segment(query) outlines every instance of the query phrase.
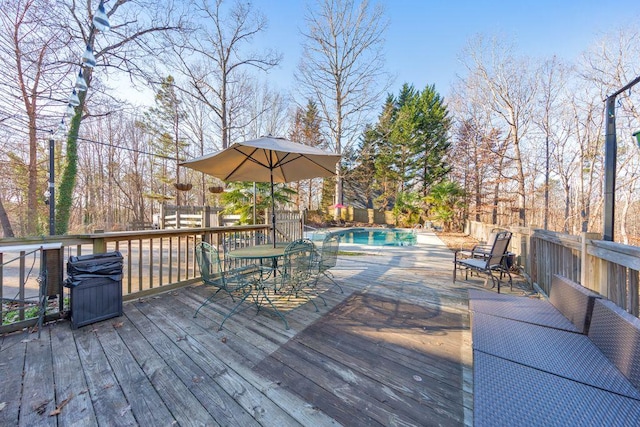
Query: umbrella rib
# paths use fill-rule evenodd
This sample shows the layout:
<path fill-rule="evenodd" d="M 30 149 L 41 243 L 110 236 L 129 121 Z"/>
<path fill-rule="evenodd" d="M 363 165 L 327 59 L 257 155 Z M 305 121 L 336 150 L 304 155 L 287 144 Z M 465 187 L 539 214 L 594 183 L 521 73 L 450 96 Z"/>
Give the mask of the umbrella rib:
<path fill-rule="evenodd" d="M 235 146 L 233 149 L 244 157 L 242 161 L 238 163 L 238 165 L 229 173 L 228 173 L 223 181 L 228 181 L 230 177 L 238 171 L 247 161 L 251 161 L 261 166 L 268 166 L 261 163 L 252 157 L 255 152 L 259 150 L 258 148 L 254 148 L 250 154 L 245 153 L 237 148 Z"/>
<path fill-rule="evenodd" d="M 302 157 L 306 159 L 310 162 L 314 164 L 324 170 L 333 175 L 335 175 L 335 171 L 328 169 L 323 165 L 306 156 L 303 154 L 299 154 L 298 156 L 286 161 L 285 161 L 289 155 L 290 154 L 292 155 L 294 153 L 289 153 L 287 156 L 283 157 L 282 162 L 281 160 L 277 166 L 277 167 L 281 167 Z M 285 177 L 285 182 L 290 182 L 286 179 Z"/>

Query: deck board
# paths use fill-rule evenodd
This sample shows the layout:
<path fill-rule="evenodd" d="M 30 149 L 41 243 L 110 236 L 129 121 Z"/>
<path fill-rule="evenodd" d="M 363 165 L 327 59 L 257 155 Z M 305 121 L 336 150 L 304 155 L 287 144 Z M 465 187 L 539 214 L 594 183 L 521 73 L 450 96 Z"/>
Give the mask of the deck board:
<path fill-rule="evenodd" d="M 26 344 L 24 370 L 22 389 L 23 390 L 21 406 L 32 409 L 28 411 L 20 410 L 20 425 L 34 425 L 38 423 L 47 426 L 56 426 L 56 418 L 48 416 L 56 407 L 53 375 L 52 356 L 50 341 L 48 338 L 49 330 L 41 332 L 41 339 L 28 340 Z"/>
<path fill-rule="evenodd" d="M 82 365 L 75 345 L 73 332 L 66 323 L 60 323 L 49 327 L 53 359 L 52 363 L 55 376 L 55 391 L 57 398 L 57 405 L 61 406 L 58 417 L 58 426 L 94 425 L 97 423 L 93 405 L 91 401 L 88 387 L 84 375 L 77 375 L 77 372 L 82 372 Z"/>
<path fill-rule="evenodd" d="M 91 399 L 98 424 L 116 424 L 120 426 L 133 426 L 138 425 L 131 411 L 131 407 L 118 383 L 117 379 L 100 344 L 97 334 L 101 328 L 106 328 L 112 321 L 106 321 L 99 324 L 81 328 L 74 334 L 79 357 L 82 362 L 83 371 L 88 387 Z"/>
<path fill-rule="evenodd" d="M 409 303 L 398 304 L 393 300 L 354 293 L 349 299 L 283 346 L 269 358 L 296 369 L 302 377 L 310 378 L 325 389 L 339 396 L 348 398 L 346 405 L 355 408 L 359 408 L 384 425 L 402 424 L 419 425 L 426 417 L 438 424 L 450 424 L 454 421 L 461 422 L 458 411 L 461 400 L 461 384 L 445 393 L 442 384 L 430 374 L 431 364 L 421 364 L 418 370 L 407 369 L 396 361 L 394 350 L 408 348 L 411 353 L 423 353 L 413 347 L 415 328 L 421 333 L 424 326 L 418 328 L 416 323 L 436 325 L 434 312 L 411 308 Z M 325 402 L 314 403 L 342 423 L 349 423 L 350 415 L 343 419 L 340 413 L 330 413 L 336 407 Z M 422 403 L 433 401 L 436 394 L 442 395 L 441 404 L 433 411 Z M 277 377 L 278 370 L 270 369 L 271 360 L 266 360 L 258 367 Z M 387 356 L 381 355 L 380 346 L 390 349 Z M 315 342 L 317 351 L 307 346 L 306 342 Z M 293 380 L 288 386 L 294 390 L 299 383 Z M 448 325 L 456 325 L 455 321 L 445 320 Z M 418 319 L 416 311 L 424 315 Z M 461 379 L 461 368 L 457 374 Z M 458 320 L 458 329 L 462 326 Z"/>
<path fill-rule="evenodd" d="M 433 245 L 392 248 L 352 248 L 363 255 L 340 256 L 333 272 L 344 293 L 325 279 L 319 280 L 318 291 L 327 302 L 326 306 L 317 298 L 318 312 L 306 299 L 277 301 L 291 329 L 287 330 L 277 316 L 247 303 L 218 330 L 221 321 L 233 305 L 230 296 L 220 293 L 193 318 L 196 308 L 216 290 L 197 284 L 125 303 L 123 316 L 73 330 L 67 320 L 44 326 L 41 338 L 25 332 L 0 337 L 0 375 L 3 385 L 0 391 L 0 425 L 40 426 L 111 425 L 126 426 L 169 425 L 292 426 L 472 425 L 472 358 L 466 290 L 473 281 L 451 284 L 452 254 L 433 236 Z M 58 415 L 48 415 L 59 406 Z"/>
<path fill-rule="evenodd" d="M 166 322 L 164 318 L 168 311 L 163 302 L 161 305 L 138 304 L 137 307 L 147 323 L 156 327 L 161 330 L 162 334 L 153 334 L 153 345 L 164 350 L 161 355 L 164 359 L 175 358 L 171 353 L 176 351 L 167 347 L 168 342 L 175 342 L 175 348 L 188 358 L 181 357 L 176 363 L 182 364 L 181 370 L 187 365 L 191 370 L 191 376 L 185 375 L 187 381 L 192 382 L 204 393 L 209 393 L 207 405 L 212 412 L 212 416 L 222 424 L 256 425 L 250 413 L 254 408 L 241 405 L 246 399 L 239 400 L 234 398 L 245 393 L 246 389 L 250 386 L 235 375 L 229 374 L 227 366 L 220 360 L 219 356 L 213 357 L 209 351 L 201 345 L 198 339 L 180 327 L 182 322 Z M 193 313 L 192 309 L 188 311 L 189 315 Z M 175 305 L 175 298 L 170 305 Z"/>
<path fill-rule="evenodd" d="M 152 379 L 148 377 L 115 330 L 121 326 L 108 327 L 108 326 L 98 334 L 102 348 L 124 394 L 138 423 L 142 425 L 160 425 L 168 420 L 174 419 L 184 422 L 189 417 L 177 418 L 166 404 L 173 401 L 179 401 L 181 395 L 172 382 L 166 381 L 162 383 L 162 387 L 155 388 L 155 384 L 150 383 Z M 194 406 L 193 413 L 196 419 L 198 414 L 203 411 Z M 165 402 L 160 395 L 159 391 L 166 397 Z M 116 324 L 121 325 L 122 321 Z"/>
<path fill-rule="evenodd" d="M 0 404 L 4 405 L 3 409 L 0 413 L 0 425 L 6 426 L 15 425 L 18 420 L 21 406 L 22 388 L 22 376 L 15 373 L 22 373 L 24 367 L 26 343 L 21 342 L 30 339 L 29 334 L 23 332 L 21 333 L 16 333 L 3 337 L 0 356 L 0 378 L 2 378 L 2 395 L 0 399 Z"/>

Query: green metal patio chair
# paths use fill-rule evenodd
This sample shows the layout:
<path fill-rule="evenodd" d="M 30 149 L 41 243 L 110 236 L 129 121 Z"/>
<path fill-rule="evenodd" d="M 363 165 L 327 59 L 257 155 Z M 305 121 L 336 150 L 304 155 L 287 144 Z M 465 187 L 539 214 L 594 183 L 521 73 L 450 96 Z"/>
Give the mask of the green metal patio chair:
<path fill-rule="evenodd" d="M 326 302 L 322 296 L 318 294 L 312 289 L 314 261 L 314 255 L 316 250 L 314 245 L 309 239 L 300 239 L 290 243 L 285 249 L 282 262 L 273 276 L 266 280 L 262 280 L 258 286 L 261 292 L 255 299 L 259 311 L 265 300 L 270 306 L 278 317 L 284 322 L 286 329 L 290 329 L 288 323 L 284 315 L 278 308 L 274 302 L 275 297 L 281 298 L 295 296 L 302 296 L 311 302 L 317 311 L 320 311 L 311 296 L 317 296 L 321 298 L 326 307 Z"/>
<path fill-rule="evenodd" d="M 315 276 L 314 285 L 315 287 L 321 275 L 329 279 L 333 284 L 333 285 L 338 287 L 341 293 L 344 293 L 343 289 L 335 280 L 333 275 L 329 270 L 336 266 L 339 247 L 340 233 L 328 233 L 323 240 L 322 245 L 318 251 L 316 251 L 314 259 L 314 272 Z"/>
<path fill-rule="evenodd" d="M 217 288 L 216 292 L 206 299 L 195 312 L 193 317 L 195 318 L 200 310 L 207 304 L 221 291 L 226 292 L 235 304 L 234 294 L 240 297 L 239 301 L 227 315 L 223 319 L 218 330 L 222 329 L 224 323 L 230 316 L 234 314 L 243 302 L 252 294 L 256 282 L 255 273 L 259 271 L 257 265 L 249 265 L 224 271 L 220 259 L 218 250 L 206 242 L 201 242 L 195 247 L 197 261 L 202 279 L 205 285 Z"/>

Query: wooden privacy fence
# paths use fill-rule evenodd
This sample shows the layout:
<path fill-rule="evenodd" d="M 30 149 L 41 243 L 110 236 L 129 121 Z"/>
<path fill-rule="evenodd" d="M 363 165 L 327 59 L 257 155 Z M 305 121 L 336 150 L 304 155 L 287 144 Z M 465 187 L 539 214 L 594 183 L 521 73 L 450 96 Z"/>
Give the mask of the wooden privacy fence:
<path fill-rule="evenodd" d="M 349 206 L 340 209 L 341 219 L 348 222 L 354 222 L 379 225 L 393 225 L 397 222 L 392 211 L 382 211 L 374 209 L 355 208 L 351 206 Z M 338 209 L 332 208 L 329 210 L 332 214 Z"/>
<path fill-rule="evenodd" d="M 604 296 L 634 315 L 639 316 L 640 312 L 639 293 L 640 247 L 633 246 L 602 240 L 600 233 L 583 233 L 577 236 L 561 233 L 523 227 L 503 227 L 513 233 L 509 250 L 517 255 L 518 263 L 531 278 L 545 293 L 549 293 L 552 278 L 554 274 L 560 274 Z M 492 229 L 497 226 L 469 221 L 465 231 L 474 238 L 485 241 Z"/>
<path fill-rule="evenodd" d="M 121 252 L 124 260 L 122 286 L 123 299 L 135 299 L 199 281 L 199 272 L 194 252 L 195 245 L 203 240 L 213 243 L 224 254 L 223 242 L 233 240 L 258 243 L 265 240 L 261 237 L 270 235 L 271 225 L 260 224 L 255 225 L 154 230 L 101 233 L 77 236 L 56 236 L 34 239 L 3 239 L 0 243 L 0 297 L 3 303 L 0 313 L 0 333 L 17 330 L 35 324 L 35 320 L 24 314 L 38 301 L 40 266 L 40 251 L 27 256 L 25 251 L 13 253 L 2 249 L 22 245 L 40 245 L 48 243 L 62 243 L 61 256 L 55 261 L 60 268 L 64 267 L 69 257 L 115 251 Z M 291 241 L 302 237 L 302 223 L 299 215 L 285 215 L 278 212 L 277 227 L 278 241 Z M 63 277 L 60 270 L 50 268 L 47 285 L 60 290 L 58 301 L 62 306 L 52 311 L 48 319 L 60 317 L 66 304 L 60 282 Z M 18 311 L 17 321 L 4 325 L 10 311 Z M 15 262 L 7 262 L 15 258 Z"/>

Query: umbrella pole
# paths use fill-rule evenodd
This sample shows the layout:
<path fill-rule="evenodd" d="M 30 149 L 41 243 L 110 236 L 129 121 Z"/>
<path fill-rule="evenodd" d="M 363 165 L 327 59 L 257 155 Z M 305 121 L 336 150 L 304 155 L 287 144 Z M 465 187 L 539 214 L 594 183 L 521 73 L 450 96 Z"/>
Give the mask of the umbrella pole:
<path fill-rule="evenodd" d="M 273 174 L 271 174 L 271 190 L 272 218 L 272 236 L 273 246 L 275 249 L 276 245 L 276 226 L 275 228 L 276 222 L 275 206 L 274 193 L 274 189 Z"/>

